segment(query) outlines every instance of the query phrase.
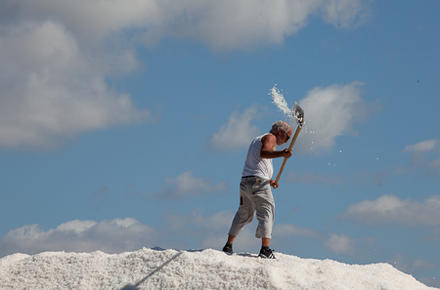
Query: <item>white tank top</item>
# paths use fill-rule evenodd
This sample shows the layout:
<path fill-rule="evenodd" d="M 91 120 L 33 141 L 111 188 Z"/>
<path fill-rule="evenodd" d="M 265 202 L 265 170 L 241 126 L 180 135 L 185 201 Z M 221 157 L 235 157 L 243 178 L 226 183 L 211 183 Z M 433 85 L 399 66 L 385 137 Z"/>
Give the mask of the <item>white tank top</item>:
<path fill-rule="evenodd" d="M 262 145 L 262 138 L 269 134 L 267 134 L 256 137 L 252 140 L 248 150 L 247 156 L 242 173 L 242 177 L 249 176 L 257 176 L 267 180 L 271 179 L 273 174 L 273 170 L 272 159 L 262 158 L 260 156 Z"/>

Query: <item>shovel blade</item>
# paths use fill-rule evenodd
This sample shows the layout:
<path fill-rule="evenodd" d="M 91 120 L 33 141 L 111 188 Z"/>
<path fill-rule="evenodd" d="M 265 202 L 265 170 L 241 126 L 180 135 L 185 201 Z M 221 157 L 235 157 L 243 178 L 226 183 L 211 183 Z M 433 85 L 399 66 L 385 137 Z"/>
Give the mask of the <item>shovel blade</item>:
<path fill-rule="evenodd" d="M 302 108 L 295 102 L 294 107 L 292 111 L 292 114 L 296 121 L 299 127 L 302 127 L 304 124 L 304 112 Z"/>

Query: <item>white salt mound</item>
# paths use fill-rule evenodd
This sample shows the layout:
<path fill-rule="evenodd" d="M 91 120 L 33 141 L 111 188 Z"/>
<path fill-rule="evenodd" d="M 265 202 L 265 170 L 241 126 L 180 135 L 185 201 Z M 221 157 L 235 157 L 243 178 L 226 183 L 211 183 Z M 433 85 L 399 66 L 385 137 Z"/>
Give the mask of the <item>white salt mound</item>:
<path fill-rule="evenodd" d="M 436 289 L 424 285 L 409 275 L 399 271 L 388 264 L 350 265 L 328 260 L 305 259 L 276 252 L 276 260 L 261 259 L 252 254 L 239 254 L 228 256 L 220 251 L 209 249 L 197 251 L 156 250 L 144 248 L 135 252 L 129 252 L 118 254 L 107 254 L 99 251 L 90 253 L 47 252 L 35 255 L 14 254 L 0 259 L 0 289 L 167 289 L 304 289 L 341 290 L 345 289 L 388 290 L 399 290 Z"/>

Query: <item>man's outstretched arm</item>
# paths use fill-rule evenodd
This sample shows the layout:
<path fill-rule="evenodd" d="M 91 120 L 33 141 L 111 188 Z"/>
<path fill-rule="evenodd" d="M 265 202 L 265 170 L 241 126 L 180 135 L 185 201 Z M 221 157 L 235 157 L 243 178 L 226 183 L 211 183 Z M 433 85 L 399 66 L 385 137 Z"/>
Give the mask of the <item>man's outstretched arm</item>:
<path fill-rule="evenodd" d="M 269 159 L 283 157 L 287 158 L 291 157 L 293 151 L 289 151 L 287 148 L 283 150 L 279 151 L 275 151 L 276 145 L 276 138 L 274 135 L 270 134 L 271 135 L 267 135 L 262 138 L 262 146 L 260 154 L 260 157 Z"/>

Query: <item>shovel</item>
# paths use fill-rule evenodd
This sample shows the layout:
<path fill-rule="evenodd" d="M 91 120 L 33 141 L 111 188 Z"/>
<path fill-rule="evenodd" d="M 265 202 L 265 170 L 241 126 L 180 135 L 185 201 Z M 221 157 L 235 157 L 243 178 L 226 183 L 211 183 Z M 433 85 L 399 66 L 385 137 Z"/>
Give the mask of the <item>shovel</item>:
<path fill-rule="evenodd" d="M 291 151 L 304 123 L 304 112 L 302 108 L 296 103 L 295 104 L 292 113 L 292 114 L 296 121 L 298 125 L 293 138 L 288 148 L 289 151 Z M 275 185 L 278 186 L 278 183 L 283 170 L 288 158 L 284 158 L 284 160 L 282 164 L 278 174 L 275 181 Z"/>

